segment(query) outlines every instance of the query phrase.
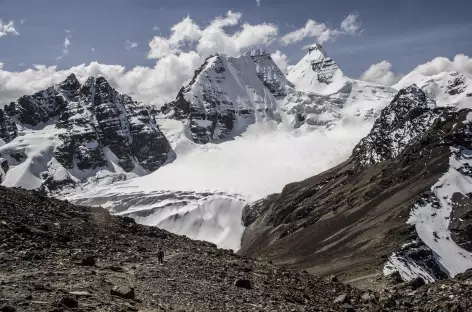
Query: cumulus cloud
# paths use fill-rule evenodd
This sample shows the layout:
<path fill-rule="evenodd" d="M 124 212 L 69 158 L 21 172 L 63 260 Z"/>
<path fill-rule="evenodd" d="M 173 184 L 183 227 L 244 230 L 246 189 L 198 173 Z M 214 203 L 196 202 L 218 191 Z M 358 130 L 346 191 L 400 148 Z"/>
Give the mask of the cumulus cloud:
<path fill-rule="evenodd" d="M 14 21 L 11 21 L 6 24 L 3 23 L 1 19 L 0 21 L 0 37 L 7 36 L 5 35 L 12 34 L 17 35 L 19 34 L 16 29 L 14 23 Z"/>
<path fill-rule="evenodd" d="M 276 50 L 276 52 L 271 54 L 271 57 L 276 65 L 279 67 L 284 74 L 287 74 L 289 65 L 288 62 L 288 56 L 284 54 L 278 50 Z"/>
<path fill-rule="evenodd" d="M 254 25 L 246 23 L 241 23 L 241 13 L 229 11 L 226 15 L 215 18 L 210 24 L 203 28 L 198 25 L 188 16 L 171 28 L 171 32 L 170 37 L 156 36 L 149 42 L 150 50 L 148 54 L 148 58 L 160 59 L 168 55 L 181 53 L 184 47 L 191 47 L 195 52 L 204 57 L 217 52 L 224 53 L 232 56 L 240 54 L 242 50 L 259 45 L 267 45 L 276 40 L 278 29 L 275 25 L 266 23 Z M 230 35 L 226 28 L 239 26 L 239 30 Z"/>
<path fill-rule="evenodd" d="M 393 85 L 398 82 L 401 78 L 401 76 L 397 76 L 396 74 L 392 72 L 391 67 L 392 69 L 392 64 L 385 60 L 384 61 L 371 65 L 361 76 L 361 80 L 380 84 L 389 86 Z"/>
<path fill-rule="evenodd" d="M 322 43 L 336 39 L 339 35 L 356 35 L 360 27 L 360 23 L 358 20 L 358 14 L 354 13 L 351 13 L 341 22 L 340 29 L 332 29 L 328 27 L 325 23 L 321 23 L 310 19 L 306 22 L 305 26 L 301 28 L 286 34 L 280 38 L 280 42 L 284 45 L 287 45 L 297 43 L 307 38 L 314 38 L 317 42 Z"/>
<path fill-rule="evenodd" d="M 125 48 L 128 50 L 130 50 L 138 47 L 138 43 L 137 42 L 133 42 L 129 40 L 126 40 L 125 44 Z"/>
<path fill-rule="evenodd" d="M 423 75 L 428 76 L 435 75 L 442 72 L 447 71 L 457 71 L 463 73 L 468 73 L 472 74 L 472 58 L 463 54 L 457 54 L 452 61 L 451 59 L 444 57 L 438 57 L 427 63 L 418 66 L 413 70 Z"/>
<path fill-rule="evenodd" d="M 257 6 L 260 7 L 260 1 L 262 0 L 256 0 Z"/>

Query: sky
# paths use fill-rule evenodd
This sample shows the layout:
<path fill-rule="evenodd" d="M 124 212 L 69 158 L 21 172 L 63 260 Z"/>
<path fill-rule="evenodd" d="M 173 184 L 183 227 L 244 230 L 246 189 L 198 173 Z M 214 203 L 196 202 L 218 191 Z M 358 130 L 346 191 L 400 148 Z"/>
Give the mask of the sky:
<path fill-rule="evenodd" d="M 304 47 L 315 42 L 320 42 L 346 75 L 353 78 L 366 77 L 365 72 L 375 64 L 375 70 L 387 71 L 389 78 L 382 74 L 382 82 L 392 84 L 417 66 L 439 57 L 453 58 L 459 54 L 472 55 L 472 20 L 470 16 L 472 1 L 468 0 L 355 0 L 241 0 L 237 1 L 221 0 L 100 0 L 65 1 L 61 0 L 0 0 L 0 104 L 26 92 L 31 92 L 56 81 L 72 70 L 82 75 L 106 75 L 117 88 L 155 104 L 161 104 L 173 97 L 180 86 L 191 78 L 193 71 L 208 55 L 219 52 L 234 56 L 257 47 L 262 47 L 272 54 L 275 61 L 285 71 L 306 53 Z"/>

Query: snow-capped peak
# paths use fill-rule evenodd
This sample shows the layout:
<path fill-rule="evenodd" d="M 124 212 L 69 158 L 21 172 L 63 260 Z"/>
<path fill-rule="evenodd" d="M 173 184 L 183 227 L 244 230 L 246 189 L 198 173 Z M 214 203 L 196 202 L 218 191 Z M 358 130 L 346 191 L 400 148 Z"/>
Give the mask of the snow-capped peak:
<path fill-rule="evenodd" d="M 316 43 L 308 48 L 308 53 L 288 72 L 287 79 L 290 81 L 300 90 L 322 94 L 333 94 L 342 88 L 349 80 L 344 75 L 337 65 L 327 54 L 320 44 Z"/>
<path fill-rule="evenodd" d="M 327 53 L 319 43 L 315 43 L 308 48 L 308 54 L 311 55 L 316 55 L 318 59 L 322 57 L 319 56 L 320 53 L 324 59 L 328 57 Z"/>

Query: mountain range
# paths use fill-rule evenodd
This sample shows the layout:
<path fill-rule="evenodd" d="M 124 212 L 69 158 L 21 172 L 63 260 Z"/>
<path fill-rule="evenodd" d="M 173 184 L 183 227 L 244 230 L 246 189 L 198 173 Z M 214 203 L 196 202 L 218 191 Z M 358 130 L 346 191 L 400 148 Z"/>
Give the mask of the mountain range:
<path fill-rule="evenodd" d="M 472 171 L 471 166 L 472 78 L 469 73 L 445 72 L 431 77 L 413 71 L 391 88 L 346 77 L 336 63 L 318 43 L 308 47 L 307 54 L 284 76 L 269 54 L 259 49 L 234 57 L 218 54 L 208 57 L 173 101 L 158 109 L 132 100 L 129 96 L 118 93 L 104 77 L 90 77 L 81 81 L 73 74 L 61 83 L 31 95 L 23 96 L 0 111 L 0 175 L 3 186 L 37 189 L 78 204 L 103 207 L 118 215 L 131 217 L 141 224 L 156 226 L 195 239 L 210 241 L 224 248 L 239 250 L 240 254 L 272 261 L 321 275 L 339 274 L 344 280 L 375 282 L 376 276 L 398 274 L 404 281 L 420 277 L 427 282 L 452 277 L 472 267 L 471 220 Z"/>

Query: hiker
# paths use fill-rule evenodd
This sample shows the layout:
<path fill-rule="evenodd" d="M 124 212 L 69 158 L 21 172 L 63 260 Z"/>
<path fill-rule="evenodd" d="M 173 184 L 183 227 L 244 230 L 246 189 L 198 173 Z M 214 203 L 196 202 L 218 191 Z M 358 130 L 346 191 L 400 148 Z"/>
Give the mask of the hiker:
<path fill-rule="evenodd" d="M 158 252 L 158 261 L 160 265 L 163 265 L 164 253 L 162 249 L 160 248 L 162 247 L 159 247 Z"/>

